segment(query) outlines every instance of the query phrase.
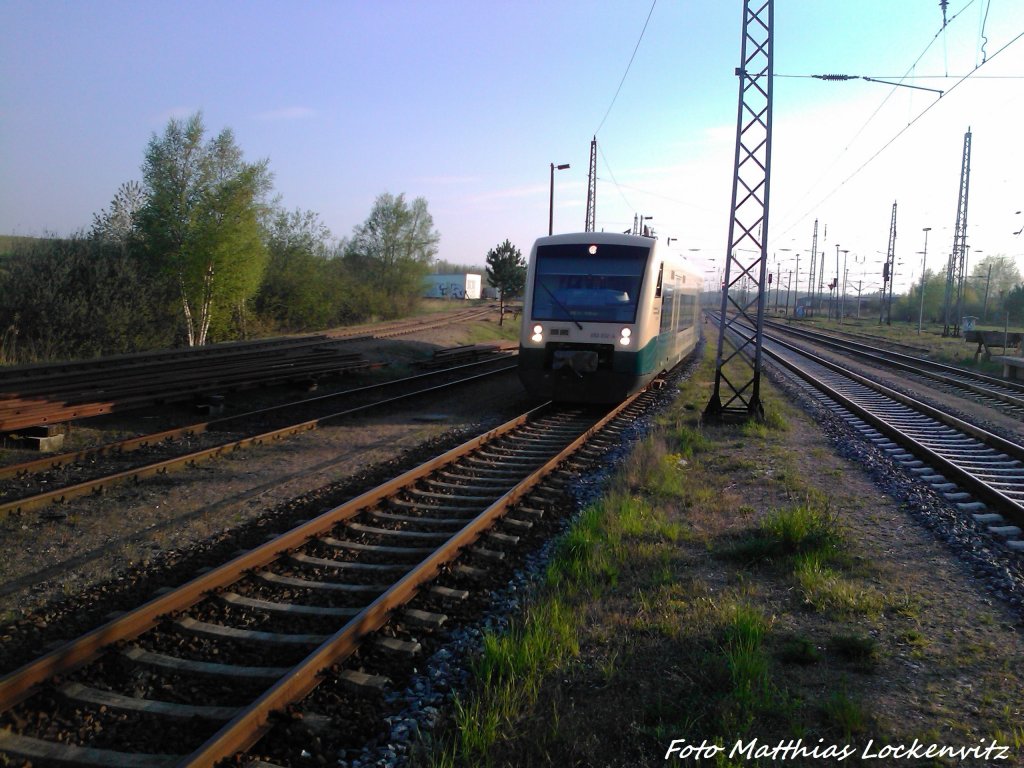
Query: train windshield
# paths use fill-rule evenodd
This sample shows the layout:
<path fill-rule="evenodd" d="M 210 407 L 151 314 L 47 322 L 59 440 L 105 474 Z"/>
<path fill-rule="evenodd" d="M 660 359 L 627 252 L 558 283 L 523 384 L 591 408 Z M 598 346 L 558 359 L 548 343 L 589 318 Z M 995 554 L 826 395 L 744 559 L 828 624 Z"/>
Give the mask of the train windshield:
<path fill-rule="evenodd" d="M 592 245 L 585 243 L 538 246 L 535 259 L 535 279 L 532 316 L 533 320 L 632 323 L 635 319 L 644 270 L 650 251 L 649 247 L 608 244 Z"/>

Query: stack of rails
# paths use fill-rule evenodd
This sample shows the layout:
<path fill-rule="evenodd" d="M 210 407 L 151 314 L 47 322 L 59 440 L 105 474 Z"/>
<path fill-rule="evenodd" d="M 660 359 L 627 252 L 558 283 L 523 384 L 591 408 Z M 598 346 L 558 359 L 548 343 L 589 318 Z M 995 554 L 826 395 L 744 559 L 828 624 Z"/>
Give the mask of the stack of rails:
<path fill-rule="evenodd" d="M 515 351 L 518 346 L 516 342 L 509 341 L 467 345 L 445 348 L 435 350 L 429 360 L 418 361 L 417 365 L 422 368 L 438 368 L 475 362 Z"/>
<path fill-rule="evenodd" d="M 321 335 L 215 345 L 194 349 L 122 355 L 83 361 L 17 366 L 0 369 L 0 432 L 10 432 L 32 426 L 56 423 L 167 402 L 182 401 L 205 394 L 316 379 L 320 377 L 369 367 L 361 355 L 344 352 L 339 348 L 340 341 Z"/>

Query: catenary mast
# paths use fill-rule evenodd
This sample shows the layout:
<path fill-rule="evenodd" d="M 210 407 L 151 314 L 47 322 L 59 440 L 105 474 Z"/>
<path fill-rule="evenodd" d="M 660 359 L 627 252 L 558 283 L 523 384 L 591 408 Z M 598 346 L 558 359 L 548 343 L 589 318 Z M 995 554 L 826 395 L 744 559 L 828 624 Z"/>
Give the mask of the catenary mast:
<path fill-rule="evenodd" d="M 721 300 L 714 391 L 703 413 L 710 419 L 763 419 L 764 413 L 760 392 L 764 315 L 767 298 L 767 245 L 770 184 L 773 62 L 773 0 L 744 0 L 741 64 L 736 70 L 739 81 L 737 128 L 731 210 L 724 282 Z M 737 290 L 747 284 L 753 285 L 753 291 Z"/>
<path fill-rule="evenodd" d="M 966 273 L 966 239 L 967 217 L 970 171 L 970 158 L 972 135 L 969 128 L 964 137 L 962 164 L 954 238 L 947 269 L 947 279 L 944 308 L 944 323 L 943 336 L 959 336 L 963 302 L 964 284 Z"/>
<path fill-rule="evenodd" d="M 595 231 L 596 214 L 596 183 L 597 179 L 596 170 L 596 163 L 597 147 L 596 136 L 594 136 L 591 141 L 589 171 L 587 203 L 586 211 L 585 232 L 591 232 Z"/>

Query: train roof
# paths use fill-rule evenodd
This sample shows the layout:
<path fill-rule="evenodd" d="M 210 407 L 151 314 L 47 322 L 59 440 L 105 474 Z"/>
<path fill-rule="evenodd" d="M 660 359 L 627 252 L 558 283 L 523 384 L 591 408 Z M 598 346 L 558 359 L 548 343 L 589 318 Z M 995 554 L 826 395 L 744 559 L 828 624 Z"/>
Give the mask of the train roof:
<path fill-rule="evenodd" d="M 536 240 L 535 245 L 550 245 L 568 243 L 611 243 L 629 245 L 651 246 L 657 240 L 653 238 L 627 234 L 602 232 L 579 232 L 540 237 Z"/>
<path fill-rule="evenodd" d="M 680 251 L 674 247 L 666 245 L 664 241 L 649 237 L 629 234 L 602 232 L 576 232 L 540 237 L 535 241 L 534 248 L 540 246 L 576 243 L 613 244 L 652 247 L 657 245 L 657 249 L 660 254 L 670 254 L 675 259 L 682 263 L 684 269 L 699 278 L 700 276 L 696 266 Z"/>

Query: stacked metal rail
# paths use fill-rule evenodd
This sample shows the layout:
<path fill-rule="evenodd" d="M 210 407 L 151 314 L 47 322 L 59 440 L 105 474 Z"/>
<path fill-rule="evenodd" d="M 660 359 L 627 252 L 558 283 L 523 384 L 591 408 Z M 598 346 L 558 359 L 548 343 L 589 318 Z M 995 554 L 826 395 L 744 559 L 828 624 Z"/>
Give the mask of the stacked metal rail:
<path fill-rule="evenodd" d="M 18 366 L 0 370 L 0 431 L 9 432 L 36 425 L 52 424 L 160 403 L 187 400 L 201 394 L 305 380 L 365 367 L 369 364 L 359 355 L 343 351 L 338 343 L 323 335 L 318 335 L 172 351 L 165 351 L 44 365 Z"/>

